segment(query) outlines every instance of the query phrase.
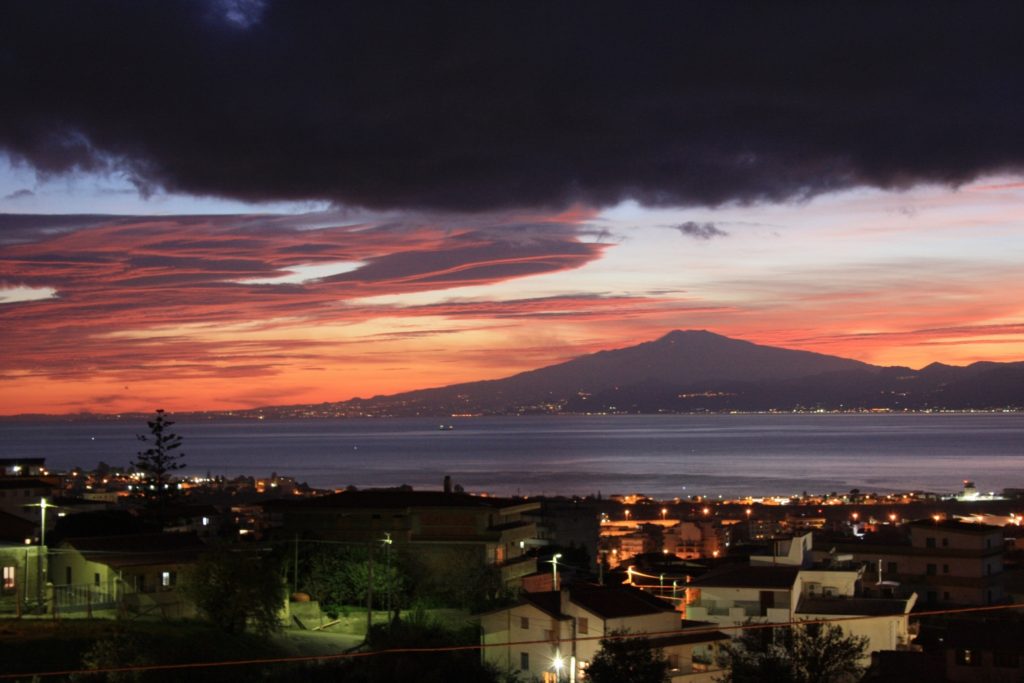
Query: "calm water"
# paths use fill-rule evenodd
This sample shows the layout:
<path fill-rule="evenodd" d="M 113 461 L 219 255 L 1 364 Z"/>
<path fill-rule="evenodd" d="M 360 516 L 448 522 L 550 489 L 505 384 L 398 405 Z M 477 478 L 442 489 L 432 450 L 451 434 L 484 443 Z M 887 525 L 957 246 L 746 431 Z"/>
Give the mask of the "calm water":
<path fill-rule="evenodd" d="M 273 472 L 290 475 L 318 487 L 408 485 L 418 488 L 440 488 L 445 473 L 471 491 L 487 491 L 498 494 L 619 493 L 638 491 L 658 497 L 844 491 L 853 488 L 878 491 L 918 489 L 952 493 L 966 477 L 974 480 L 981 491 L 1024 486 L 1024 414 L 990 415 L 754 415 L 483 418 L 445 419 L 455 429 L 439 432 L 437 419 L 320 420 L 192 422 L 180 419 L 173 429 L 184 438 L 186 473 L 265 476 Z M 102 422 L 0 423 L 0 457 L 45 457 L 50 468 L 93 467 L 101 460 L 113 465 L 127 465 L 140 446 L 134 435 L 146 431 L 144 422 Z"/>

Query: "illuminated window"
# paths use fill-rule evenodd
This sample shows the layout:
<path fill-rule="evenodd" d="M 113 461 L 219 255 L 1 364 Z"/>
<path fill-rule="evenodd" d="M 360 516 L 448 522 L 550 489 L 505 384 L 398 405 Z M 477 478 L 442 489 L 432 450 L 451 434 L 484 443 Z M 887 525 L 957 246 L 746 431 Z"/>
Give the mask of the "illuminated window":
<path fill-rule="evenodd" d="M 6 592 L 13 591 L 16 586 L 16 566 L 4 566 L 2 569 L 2 590 Z"/>
<path fill-rule="evenodd" d="M 981 658 L 979 652 L 968 649 L 958 649 L 956 652 L 956 664 L 962 666 L 981 666 Z"/>
<path fill-rule="evenodd" d="M 162 571 L 161 574 L 161 586 L 165 588 L 174 586 L 176 582 L 176 573 L 172 571 Z"/>

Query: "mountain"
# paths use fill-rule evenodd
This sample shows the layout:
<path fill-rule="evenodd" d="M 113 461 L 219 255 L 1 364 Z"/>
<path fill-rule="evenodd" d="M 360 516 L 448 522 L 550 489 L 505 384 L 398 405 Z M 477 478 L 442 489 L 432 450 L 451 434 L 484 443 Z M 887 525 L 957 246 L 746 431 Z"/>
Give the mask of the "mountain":
<path fill-rule="evenodd" d="M 621 349 L 604 351 L 505 378 L 320 405 L 263 409 L 262 414 L 301 415 L 426 415 L 558 413 L 652 413 L 790 410 L 849 410 L 994 409 L 1024 406 L 1024 363 L 977 363 L 962 368 L 935 363 L 920 370 L 898 367 L 882 367 L 839 357 L 754 344 L 703 331 L 674 331 L 656 340 Z"/>

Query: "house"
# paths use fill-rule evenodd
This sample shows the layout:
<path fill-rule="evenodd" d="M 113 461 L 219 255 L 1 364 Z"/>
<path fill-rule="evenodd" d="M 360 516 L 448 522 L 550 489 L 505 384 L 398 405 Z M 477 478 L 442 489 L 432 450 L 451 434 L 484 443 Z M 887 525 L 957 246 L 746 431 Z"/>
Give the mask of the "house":
<path fill-rule="evenodd" d="M 48 473 L 45 467 L 45 458 L 0 458 L 0 477 L 38 477 L 47 475 Z"/>
<path fill-rule="evenodd" d="M 273 500 L 263 504 L 276 531 L 287 539 L 301 533 L 329 540 L 371 544 L 388 537 L 397 549 L 415 549 L 417 558 L 427 571 L 439 575 L 446 573 L 453 562 L 475 561 L 498 567 L 506 585 L 517 585 L 521 578 L 537 571 L 537 559 L 527 554 L 530 547 L 537 544 L 538 534 L 536 521 L 527 515 L 539 510 L 540 502 L 480 496 L 452 492 L 393 489 L 385 490 L 351 491 L 300 500 Z"/>
<path fill-rule="evenodd" d="M 36 533 L 36 523 L 0 511 L 0 614 L 7 616 L 20 615 L 25 612 L 38 610 L 45 602 L 44 579 L 46 572 L 46 549 L 38 545 L 30 545 Z"/>
<path fill-rule="evenodd" d="M 669 661 L 672 682 L 710 683 L 719 672 L 716 666 L 718 644 L 729 640 L 729 635 L 707 628 L 684 630 L 673 606 L 640 590 L 627 586 L 605 586 L 577 583 L 557 591 L 523 594 L 518 604 L 480 615 L 484 661 L 506 671 L 522 673 L 548 683 L 555 683 L 568 670 L 568 679 L 585 680 L 586 669 L 600 648 L 600 639 L 613 633 L 648 634 L 651 644 L 664 652 Z"/>
<path fill-rule="evenodd" d="M 828 542 L 839 552 L 852 556 L 855 561 L 867 563 L 869 577 L 879 582 L 888 581 L 898 584 L 898 592 L 904 595 L 916 592 L 928 607 L 949 606 L 968 606 L 998 604 L 1006 600 L 1004 568 L 1005 534 L 1003 527 L 963 522 L 953 519 L 925 519 L 907 523 L 897 536 L 868 535 L 862 541 Z"/>
<path fill-rule="evenodd" d="M 810 563 L 810 533 L 787 540 L 775 539 L 772 554 L 766 557 L 751 557 L 751 563 L 726 566 L 694 579 L 687 586 L 686 617 L 727 626 L 738 626 L 748 623 L 785 623 L 804 620 L 835 620 L 847 635 L 868 637 L 868 652 L 906 647 L 909 642 L 909 614 L 916 602 L 916 593 L 904 598 L 883 598 L 867 597 L 862 588 L 864 568 L 847 557 L 833 555 L 828 562 Z"/>
<path fill-rule="evenodd" d="M 175 617 L 190 616 L 195 608 L 186 602 L 177 590 L 178 581 L 184 569 L 195 562 L 207 546 L 193 533 L 148 533 L 116 536 L 73 538 L 64 541 L 53 551 L 50 562 L 50 579 L 54 586 L 54 609 L 59 612 L 123 609 L 133 613 Z"/>
<path fill-rule="evenodd" d="M 1020 647 L 1024 639 L 1024 626 L 1018 618 L 1011 616 L 997 616 L 993 617 L 955 619 L 929 623 L 922 626 L 922 631 L 915 643 L 922 651 L 923 658 L 928 660 L 942 672 L 944 680 L 956 683 L 1016 683 L 1024 679 L 1024 648 Z"/>
<path fill-rule="evenodd" d="M 50 482 L 33 477 L 19 476 L 18 477 L 0 478 L 0 511 L 31 520 L 40 520 L 40 513 L 38 505 L 43 498 L 51 497 L 55 488 Z"/>

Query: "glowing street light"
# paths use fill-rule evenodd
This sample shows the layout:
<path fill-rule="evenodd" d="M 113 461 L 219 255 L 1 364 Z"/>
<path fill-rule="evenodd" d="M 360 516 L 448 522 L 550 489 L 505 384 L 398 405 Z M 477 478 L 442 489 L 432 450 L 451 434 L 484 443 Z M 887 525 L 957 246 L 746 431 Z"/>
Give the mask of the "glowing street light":
<path fill-rule="evenodd" d="M 558 579 L 558 575 L 557 564 L 558 560 L 562 557 L 562 553 L 557 553 L 551 558 L 553 577 L 553 590 L 559 590 Z"/>
<path fill-rule="evenodd" d="M 666 519 L 667 513 L 667 508 L 662 508 L 661 511 L 663 521 L 667 520 Z"/>
<path fill-rule="evenodd" d="M 624 515 L 626 520 L 628 521 L 630 517 L 630 511 L 627 507 L 624 511 Z"/>

